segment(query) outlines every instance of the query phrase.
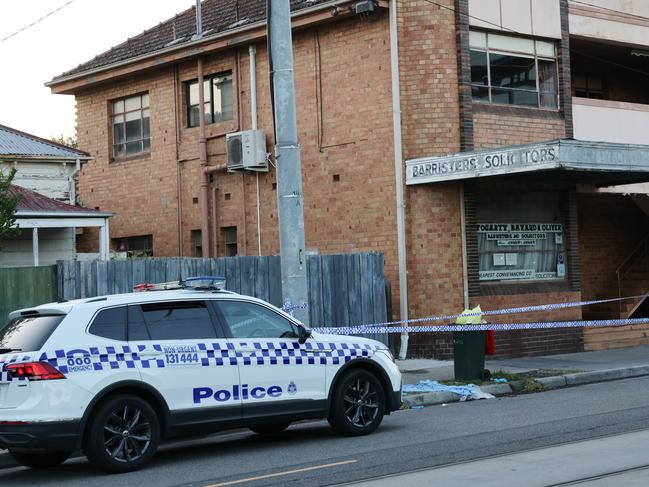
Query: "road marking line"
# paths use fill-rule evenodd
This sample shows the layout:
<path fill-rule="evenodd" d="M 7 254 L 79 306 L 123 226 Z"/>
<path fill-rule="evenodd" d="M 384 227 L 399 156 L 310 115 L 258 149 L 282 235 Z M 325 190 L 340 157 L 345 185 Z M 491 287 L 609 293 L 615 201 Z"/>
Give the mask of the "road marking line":
<path fill-rule="evenodd" d="M 355 459 L 354 460 L 350 460 L 327 464 L 319 465 L 286 471 L 263 475 L 219 483 L 206 485 L 205 487 L 223 487 L 242 483 L 289 475 L 299 473 L 316 470 L 357 463 L 359 461 Z"/>

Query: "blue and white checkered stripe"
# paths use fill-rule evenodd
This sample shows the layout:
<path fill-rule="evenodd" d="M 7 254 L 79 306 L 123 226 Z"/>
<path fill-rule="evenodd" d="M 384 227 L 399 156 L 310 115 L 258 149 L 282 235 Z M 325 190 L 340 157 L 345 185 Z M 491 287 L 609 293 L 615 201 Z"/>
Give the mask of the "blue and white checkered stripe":
<path fill-rule="evenodd" d="M 393 328 L 393 325 L 405 325 L 443 321 L 448 322 L 461 317 L 506 315 L 546 311 L 553 311 L 576 307 L 582 307 L 597 304 L 607 303 L 644 298 L 647 295 L 627 296 L 626 297 L 572 302 L 555 303 L 518 307 L 506 308 L 494 310 L 486 310 L 474 313 L 470 312 L 459 314 L 449 315 L 433 316 L 403 320 L 393 321 L 371 324 L 357 324 L 344 327 L 313 327 L 314 330 L 322 333 L 341 334 L 395 333 L 395 330 L 404 331 L 406 327 Z M 417 331 L 425 328 L 429 331 L 438 331 L 439 326 L 435 325 L 424 327 L 417 326 Z M 341 332 L 340 330 L 357 330 L 362 329 L 365 331 L 345 331 Z M 384 331 L 387 329 L 391 331 Z"/>
<path fill-rule="evenodd" d="M 316 331 L 323 333 L 346 335 L 354 335 L 374 333 L 399 333 L 403 332 L 414 333 L 448 332 L 465 331 L 481 331 L 492 330 L 497 331 L 530 330 L 565 328 L 600 327 L 611 327 L 644 324 L 649 324 L 649 318 L 635 318 L 629 319 L 589 320 L 550 322 L 522 323 L 512 323 L 496 324 L 492 323 L 479 325 L 434 325 L 403 327 L 377 327 L 373 326 L 367 327 L 363 326 L 353 327 L 327 328 L 313 329 Z"/>
<path fill-rule="evenodd" d="M 355 358 L 371 356 L 376 350 L 386 348 L 383 344 L 348 342 L 343 343 L 307 341 L 303 346 L 296 341 L 275 342 L 271 341 L 223 341 L 219 342 L 199 342 L 190 344 L 200 355 L 200 367 L 224 366 L 323 365 L 329 364 L 336 365 L 345 363 Z M 85 349 L 56 350 L 42 353 L 36 360 L 48 362 L 64 374 L 79 372 L 92 372 L 135 369 L 139 366 L 144 369 L 164 368 L 174 366 L 165 362 L 164 357 L 166 345 L 156 344 L 149 345 L 93 347 Z M 4 367 L 5 363 L 25 362 L 35 360 L 34 356 L 20 355 L 5 356 L 5 362 L 0 362 L 2 373 L 0 380 L 11 381 Z M 242 348 L 251 352 L 241 352 Z"/>
<path fill-rule="evenodd" d="M 242 366 L 257 365 L 339 365 L 359 357 L 370 357 L 377 349 L 388 348 L 382 345 L 361 343 L 306 342 L 302 347 L 298 342 L 248 342 L 240 341 L 232 344 L 232 348 L 255 349 L 252 354 L 236 352 L 236 358 L 230 357 L 231 366 L 235 362 Z M 215 365 L 219 365 L 217 356 Z"/>
<path fill-rule="evenodd" d="M 85 367 L 90 368 L 94 371 L 112 370 L 125 368 L 130 369 L 136 369 L 136 362 L 146 362 L 148 367 L 150 360 L 142 360 L 139 355 L 137 350 L 133 350 L 130 346 L 124 345 L 122 346 L 90 347 L 87 349 L 69 349 L 71 350 L 58 349 L 51 352 L 44 352 L 39 358 L 40 361 L 46 361 L 65 374 L 76 371 L 77 367 Z M 140 349 L 144 350 L 145 346 Z"/>

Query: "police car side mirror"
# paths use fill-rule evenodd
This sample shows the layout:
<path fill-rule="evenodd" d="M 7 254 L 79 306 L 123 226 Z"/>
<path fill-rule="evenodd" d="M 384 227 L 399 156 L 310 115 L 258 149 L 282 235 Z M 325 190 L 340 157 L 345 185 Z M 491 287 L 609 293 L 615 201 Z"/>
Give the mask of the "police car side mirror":
<path fill-rule="evenodd" d="M 298 326 L 298 341 L 300 344 L 304 344 L 309 337 L 311 337 L 312 333 L 311 330 L 303 326 Z"/>

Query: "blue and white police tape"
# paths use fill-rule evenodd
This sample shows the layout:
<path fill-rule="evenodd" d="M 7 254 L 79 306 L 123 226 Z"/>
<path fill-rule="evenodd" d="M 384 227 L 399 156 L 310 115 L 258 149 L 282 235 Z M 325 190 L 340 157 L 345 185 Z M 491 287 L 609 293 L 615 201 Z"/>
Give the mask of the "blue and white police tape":
<path fill-rule="evenodd" d="M 308 307 L 307 303 L 295 304 L 294 304 L 287 300 L 288 301 L 285 301 L 282 307 L 282 310 L 292 316 L 294 315 L 294 310 L 299 309 L 305 309 Z"/>
<path fill-rule="evenodd" d="M 584 301 L 559 303 L 508 308 L 478 312 L 473 313 L 469 312 L 461 314 L 425 317 L 406 320 L 393 321 L 374 324 L 365 324 L 353 325 L 347 328 L 355 328 L 360 327 L 369 328 L 374 327 L 378 328 L 389 327 L 393 325 L 405 324 L 422 323 L 434 321 L 448 321 L 456 319 L 460 317 L 501 315 L 557 310 L 574 307 L 579 307 L 597 304 L 607 303 L 642 298 L 647 295 L 639 295 L 626 297 Z"/>
<path fill-rule="evenodd" d="M 649 324 L 649 318 L 636 318 L 630 319 L 590 320 L 550 322 L 490 324 L 474 325 L 440 325 L 388 327 L 362 326 L 331 328 L 314 328 L 314 331 L 322 333 L 345 335 L 374 334 L 397 333 L 405 332 L 412 333 L 447 332 L 468 331 L 483 331 L 490 330 L 497 331 L 530 330 L 591 327 L 610 327 L 643 324 Z"/>

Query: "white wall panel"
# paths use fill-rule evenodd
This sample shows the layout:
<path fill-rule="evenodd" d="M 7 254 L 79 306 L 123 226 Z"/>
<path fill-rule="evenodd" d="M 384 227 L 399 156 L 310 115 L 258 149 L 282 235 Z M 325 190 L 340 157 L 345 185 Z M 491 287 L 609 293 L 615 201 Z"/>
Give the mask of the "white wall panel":
<path fill-rule="evenodd" d="M 561 33 L 560 3 L 556 0 L 531 0 L 531 13 L 533 34 L 537 36 L 547 37 L 561 39 Z"/>
<path fill-rule="evenodd" d="M 522 34 L 561 39 L 560 8 L 559 0 L 469 0 L 470 26 L 504 31 L 509 33 L 513 30 Z"/>
<path fill-rule="evenodd" d="M 75 254 L 74 247 L 74 230 L 69 228 L 59 229 L 45 229 L 41 228 L 39 231 L 39 265 L 55 265 L 57 260 L 69 260 L 74 259 Z M 22 230 L 20 237 L 3 240 L 3 247 L 0 253 L 0 267 L 25 266 L 30 266 L 33 264 L 32 241 L 32 230 Z"/>
<path fill-rule="evenodd" d="M 505 29 L 510 29 L 520 33 L 533 34 L 532 27 L 531 6 L 529 0 L 501 0 L 501 5 L 502 27 Z"/>

